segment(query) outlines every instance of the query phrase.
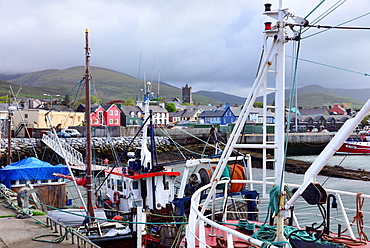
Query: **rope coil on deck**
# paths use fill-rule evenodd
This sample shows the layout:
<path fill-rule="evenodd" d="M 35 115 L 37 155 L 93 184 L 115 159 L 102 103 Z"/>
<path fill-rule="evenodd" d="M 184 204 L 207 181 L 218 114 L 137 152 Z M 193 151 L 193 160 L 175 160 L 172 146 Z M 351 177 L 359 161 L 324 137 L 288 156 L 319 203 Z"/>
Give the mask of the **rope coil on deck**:
<path fill-rule="evenodd" d="M 65 230 L 65 231 L 64 235 L 50 234 L 45 234 L 36 236 L 32 238 L 32 240 L 41 242 L 54 243 L 60 243 L 65 239 L 68 234 L 69 233 L 73 234 L 72 230 L 73 230 L 69 225 Z M 57 237 L 53 240 L 50 240 L 38 239 L 42 237 Z"/>

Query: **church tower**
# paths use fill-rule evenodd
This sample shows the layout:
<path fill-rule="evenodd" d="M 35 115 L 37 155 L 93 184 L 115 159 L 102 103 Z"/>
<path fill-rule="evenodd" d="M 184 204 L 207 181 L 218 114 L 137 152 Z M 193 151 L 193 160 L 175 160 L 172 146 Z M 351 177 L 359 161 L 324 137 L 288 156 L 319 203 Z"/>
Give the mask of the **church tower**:
<path fill-rule="evenodd" d="M 186 103 L 193 104 L 192 95 L 192 87 L 188 87 L 188 85 L 187 83 L 185 87 L 182 87 L 182 99 L 183 103 Z"/>

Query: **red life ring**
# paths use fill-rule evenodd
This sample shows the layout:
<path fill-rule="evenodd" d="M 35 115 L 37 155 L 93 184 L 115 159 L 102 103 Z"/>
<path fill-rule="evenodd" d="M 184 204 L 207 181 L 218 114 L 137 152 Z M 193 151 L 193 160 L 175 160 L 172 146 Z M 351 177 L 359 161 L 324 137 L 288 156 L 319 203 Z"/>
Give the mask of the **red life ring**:
<path fill-rule="evenodd" d="M 115 191 L 113 195 L 113 201 L 115 205 L 119 205 L 120 201 L 120 193 L 117 191 Z"/>

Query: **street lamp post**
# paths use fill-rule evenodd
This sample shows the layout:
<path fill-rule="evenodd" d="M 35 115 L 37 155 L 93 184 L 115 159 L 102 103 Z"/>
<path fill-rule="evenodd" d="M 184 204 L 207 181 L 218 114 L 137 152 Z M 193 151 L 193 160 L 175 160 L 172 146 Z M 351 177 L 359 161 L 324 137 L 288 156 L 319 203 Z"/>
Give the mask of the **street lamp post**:
<path fill-rule="evenodd" d="M 12 125 L 11 125 L 13 114 L 13 113 L 17 108 L 14 106 L 9 106 L 8 109 L 8 136 L 7 134 L 8 142 L 8 148 L 7 165 L 8 165 L 12 163 L 11 144 Z"/>
<path fill-rule="evenodd" d="M 54 96 L 58 96 L 57 97 L 61 95 L 57 94 L 57 95 L 46 94 L 45 93 L 42 95 L 50 97 L 50 109 L 52 109 L 52 99 L 53 101 L 52 97 Z"/>

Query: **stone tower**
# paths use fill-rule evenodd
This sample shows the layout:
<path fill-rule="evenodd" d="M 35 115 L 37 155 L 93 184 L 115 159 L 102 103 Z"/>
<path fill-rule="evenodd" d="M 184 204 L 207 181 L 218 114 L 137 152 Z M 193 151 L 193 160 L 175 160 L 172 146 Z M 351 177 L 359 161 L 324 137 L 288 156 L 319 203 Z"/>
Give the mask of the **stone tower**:
<path fill-rule="evenodd" d="M 183 103 L 186 103 L 193 104 L 192 95 L 192 87 L 188 87 L 188 84 L 186 84 L 185 87 L 182 87 L 182 99 Z"/>

